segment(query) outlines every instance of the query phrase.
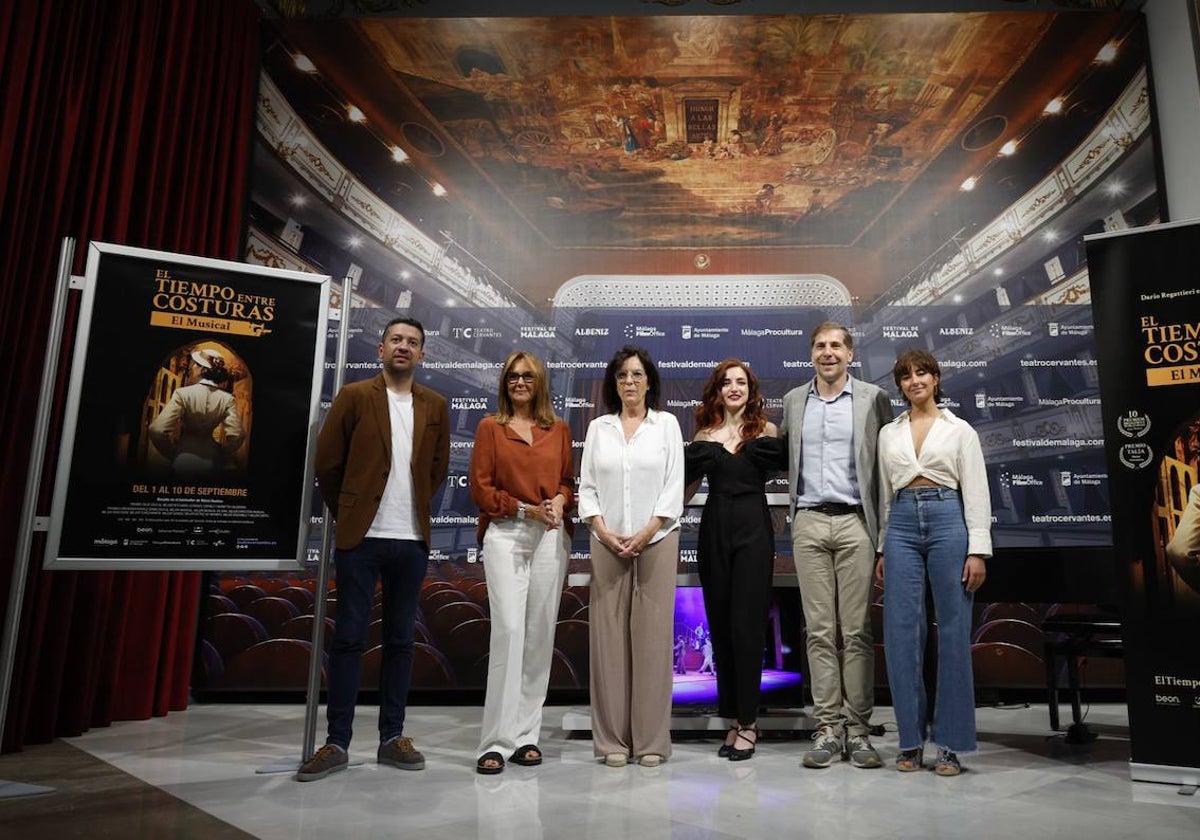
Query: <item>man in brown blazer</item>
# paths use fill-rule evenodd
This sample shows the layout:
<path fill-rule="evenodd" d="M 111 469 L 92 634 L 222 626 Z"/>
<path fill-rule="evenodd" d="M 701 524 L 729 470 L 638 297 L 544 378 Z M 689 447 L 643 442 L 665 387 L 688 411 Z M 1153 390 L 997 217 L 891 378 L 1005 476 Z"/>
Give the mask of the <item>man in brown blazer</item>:
<path fill-rule="evenodd" d="M 412 381 L 423 356 L 425 336 L 422 324 L 411 318 L 395 318 L 385 326 L 378 349 L 383 372 L 376 378 L 344 386 L 334 400 L 317 441 L 316 472 L 321 494 L 337 521 L 335 561 L 338 607 L 328 670 L 327 742 L 301 766 L 296 779 L 309 782 L 345 768 L 375 586 L 382 580 L 384 641 L 381 666 L 378 763 L 411 770 L 424 769 L 424 758 L 402 731 L 413 661 L 414 627 L 420 587 L 426 568 L 431 538 L 430 511 L 434 492 L 443 486 L 449 462 L 449 416 L 445 397 Z"/>

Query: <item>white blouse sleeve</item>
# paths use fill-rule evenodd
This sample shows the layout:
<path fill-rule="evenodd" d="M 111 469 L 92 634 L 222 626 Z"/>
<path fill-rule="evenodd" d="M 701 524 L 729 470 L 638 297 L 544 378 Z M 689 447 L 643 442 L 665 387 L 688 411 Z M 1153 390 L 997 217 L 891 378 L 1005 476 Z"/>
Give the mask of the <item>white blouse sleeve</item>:
<path fill-rule="evenodd" d="M 966 524 L 968 532 L 968 555 L 992 556 L 991 523 L 991 506 L 986 467 L 978 435 L 965 421 L 959 448 L 957 468 Z"/>
<path fill-rule="evenodd" d="M 659 415 L 664 421 L 665 426 L 663 435 L 666 451 L 666 468 L 662 490 L 655 502 L 652 515 L 665 519 L 664 527 L 669 529 L 682 514 L 683 508 L 684 476 L 684 456 L 681 429 L 674 415 L 665 412 Z"/>
<path fill-rule="evenodd" d="M 577 512 L 580 520 L 585 522 L 590 518 L 601 513 L 599 498 L 596 483 L 594 460 L 595 456 L 595 450 L 598 444 L 597 437 L 598 424 L 593 420 L 588 427 L 582 452 Z"/>

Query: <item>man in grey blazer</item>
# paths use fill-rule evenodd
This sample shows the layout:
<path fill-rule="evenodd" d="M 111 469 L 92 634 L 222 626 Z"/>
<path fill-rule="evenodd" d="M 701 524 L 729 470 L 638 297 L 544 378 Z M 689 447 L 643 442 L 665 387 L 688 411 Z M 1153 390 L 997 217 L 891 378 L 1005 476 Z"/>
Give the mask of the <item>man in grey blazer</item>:
<path fill-rule="evenodd" d="M 877 431 L 893 417 L 890 400 L 879 387 L 850 377 L 847 369 L 853 357 L 853 337 L 843 325 L 828 321 L 817 326 L 811 336 L 812 358 L 816 374 L 813 380 L 786 393 L 780 432 L 788 440 L 793 549 L 806 625 L 810 684 L 814 699 L 814 715 L 818 725 L 813 747 L 803 755 L 803 767 L 826 768 L 836 759 L 848 758 L 855 767 L 880 767 L 882 761 L 868 739 L 873 705 L 874 655 L 869 616 L 869 604 L 879 528 L 879 485 L 876 467 Z M 839 630 L 844 649 L 839 661 L 838 642 Z"/>

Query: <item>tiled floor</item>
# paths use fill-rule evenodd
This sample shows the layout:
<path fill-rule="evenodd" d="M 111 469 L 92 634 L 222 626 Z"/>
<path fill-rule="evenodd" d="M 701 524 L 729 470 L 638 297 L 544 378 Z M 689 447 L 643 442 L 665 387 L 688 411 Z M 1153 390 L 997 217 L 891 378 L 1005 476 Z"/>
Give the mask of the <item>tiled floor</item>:
<path fill-rule="evenodd" d="M 749 762 L 733 763 L 716 758 L 716 740 L 680 740 L 671 760 L 659 768 L 608 768 L 593 761 L 590 740 L 569 737 L 557 727 L 566 709 L 547 709 L 546 762 L 539 768 L 510 767 L 501 775 L 487 778 L 473 773 L 480 709 L 472 707 L 411 708 L 407 728 L 429 760 L 425 772 L 407 772 L 375 765 L 372 739 L 375 708 L 360 708 L 360 737 L 351 753 L 359 764 L 319 782 L 299 784 L 286 774 L 257 774 L 256 769 L 300 750 L 304 709 L 296 706 L 205 705 L 152 721 L 120 723 L 66 743 L 195 807 L 198 817 L 129 821 L 129 810 L 153 805 L 149 796 L 112 797 L 107 813 L 101 798 L 78 813 L 83 836 L 214 838 L 225 835 L 202 822 L 205 813 L 259 838 L 391 837 L 468 838 L 640 838 L 964 838 L 1194 840 L 1200 836 L 1200 796 L 1184 797 L 1172 786 L 1129 782 L 1126 715 L 1123 706 L 1092 707 L 1088 720 L 1102 737 L 1087 748 L 1070 747 L 1048 732 L 1045 708 L 979 709 L 981 753 L 964 759 L 969 772 L 948 780 L 927 772 L 901 775 L 891 769 L 857 770 L 844 763 L 818 772 L 797 767 L 806 742 L 772 737 Z M 71 836 L 66 833 L 15 833 L 5 809 L 24 808 L 31 821 L 58 809 L 58 826 L 75 824 L 61 809 L 70 791 L 38 798 L 0 802 L 0 836 Z M 875 741 L 888 760 L 894 755 L 897 742 L 890 732 Z M 125 819 L 120 832 L 105 831 L 110 820 Z M 890 722 L 890 709 L 877 709 L 876 721 Z M 12 762 L 0 759 L 0 778 Z M 35 781 L 57 783 L 45 774 Z"/>

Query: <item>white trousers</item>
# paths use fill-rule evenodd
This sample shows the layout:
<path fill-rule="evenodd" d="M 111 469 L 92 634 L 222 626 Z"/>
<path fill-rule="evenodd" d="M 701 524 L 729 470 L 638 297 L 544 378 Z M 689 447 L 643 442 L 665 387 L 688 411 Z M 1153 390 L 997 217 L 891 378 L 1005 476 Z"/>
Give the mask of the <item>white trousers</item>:
<path fill-rule="evenodd" d="M 538 744 L 552 661 L 556 622 L 568 560 L 568 539 L 563 527 L 548 531 L 541 522 L 508 518 L 491 521 L 483 540 L 483 562 L 487 583 L 491 617 L 490 655 L 479 754 L 496 750 L 507 759 L 519 746 Z"/>

